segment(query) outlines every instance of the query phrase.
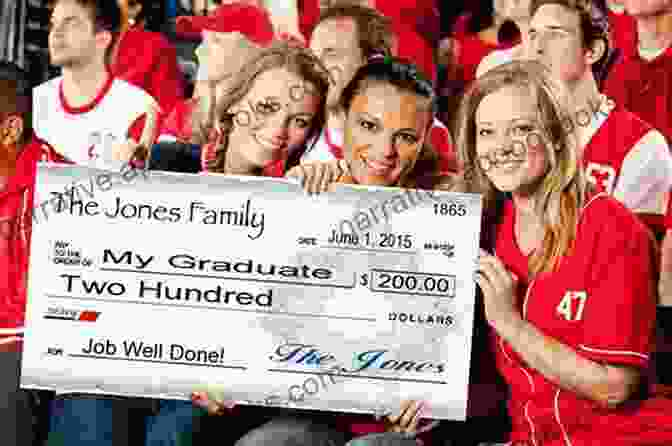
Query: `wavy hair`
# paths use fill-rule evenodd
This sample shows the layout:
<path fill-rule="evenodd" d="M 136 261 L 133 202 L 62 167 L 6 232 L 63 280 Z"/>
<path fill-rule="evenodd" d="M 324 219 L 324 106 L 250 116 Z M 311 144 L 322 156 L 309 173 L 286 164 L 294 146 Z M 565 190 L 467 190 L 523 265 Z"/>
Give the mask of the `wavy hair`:
<path fill-rule="evenodd" d="M 208 170 L 212 172 L 223 172 L 228 145 L 229 137 L 234 125 L 234 114 L 230 113 L 231 107 L 239 103 L 250 90 L 257 77 L 268 70 L 283 68 L 296 75 L 312 87 L 312 91 L 320 97 L 317 115 L 313 121 L 306 141 L 317 141 L 317 136 L 326 122 L 325 102 L 329 85 L 329 74 L 324 66 L 309 50 L 291 45 L 286 42 L 276 42 L 269 47 L 262 50 L 237 73 L 230 82 L 227 89 L 220 97 L 216 98 L 214 106 L 208 107 L 212 114 L 205 120 L 201 121 L 199 131 L 202 137 L 210 132 L 212 128 L 211 123 L 218 125 L 219 129 L 222 133 L 221 141 L 215 149 L 215 158 L 207 164 Z"/>
<path fill-rule="evenodd" d="M 576 136 L 568 132 L 564 123 L 571 122 L 566 92 L 563 87 L 552 78 L 550 73 L 541 63 L 534 61 L 516 61 L 495 68 L 473 82 L 463 98 L 458 112 L 456 140 L 459 160 L 463 169 L 464 191 L 483 194 L 485 221 L 497 221 L 501 194 L 494 186 L 479 163 L 476 148 L 476 127 L 475 116 L 478 108 L 485 97 L 506 87 L 519 87 L 536 99 L 538 122 L 541 128 L 541 135 L 533 133 L 545 147 L 548 163 L 548 170 L 535 194 L 536 211 L 542 216 L 544 235 L 541 249 L 535 251 L 528 264 L 532 274 L 553 271 L 559 264 L 561 258 L 569 254 L 576 234 L 580 212 L 585 203 L 588 187 L 583 169 L 579 159 Z"/>

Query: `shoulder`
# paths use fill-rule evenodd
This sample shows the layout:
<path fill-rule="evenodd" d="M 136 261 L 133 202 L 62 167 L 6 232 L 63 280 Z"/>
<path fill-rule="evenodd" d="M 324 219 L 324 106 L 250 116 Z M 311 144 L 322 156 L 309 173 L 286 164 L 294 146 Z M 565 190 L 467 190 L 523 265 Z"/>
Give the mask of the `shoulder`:
<path fill-rule="evenodd" d="M 628 240 L 636 242 L 638 238 L 643 237 L 648 239 L 648 230 L 640 220 L 628 209 L 619 201 L 605 193 L 598 193 L 588 199 L 581 212 L 579 224 L 579 232 L 583 234 L 583 238 L 595 238 L 597 237 L 621 240 Z"/>
<path fill-rule="evenodd" d="M 148 31 L 140 29 L 133 29 L 126 31 L 121 42 L 122 46 L 127 46 L 138 45 L 144 48 L 154 48 L 158 49 L 173 48 L 173 46 L 167 38 L 163 34 L 156 32 Z"/>
<path fill-rule="evenodd" d="M 156 101 L 154 99 L 149 93 L 125 80 L 115 77 L 108 96 L 110 96 L 122 101 L 126 100 L 127 101 L 132 100 L 136 103 L 141 103 L 145 105 L 156 105 Z"/>
<path fill-rule="evenodd" d="M 59 76 L 44 82 L 34 87 L 33 92 L 34 95 L 39 94 L 45 94 L 49 92 L 57 91 L 62 80 L 62 76 Z"/>

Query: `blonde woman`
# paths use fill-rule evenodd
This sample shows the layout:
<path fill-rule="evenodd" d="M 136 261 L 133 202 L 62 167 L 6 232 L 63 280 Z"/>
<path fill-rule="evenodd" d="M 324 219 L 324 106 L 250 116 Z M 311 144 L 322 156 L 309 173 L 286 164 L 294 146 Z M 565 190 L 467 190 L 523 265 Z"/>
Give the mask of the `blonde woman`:
<path fill-rule="evenodd" d="M 305 144 L 310 137 L 318 133 L 325 121 L 324 104 L 328 87 L 328 74 L 319 61 L 307 50 L 278 41 L 254 57 L 234 76 L 221 96 L 217 98 L 212 117 L 216 135 L 213 143 L 205 146 L 203 150 L 204 164 L 208 172 L 244 175 L 262 175 L 264 167 L 286 159 L 289 149 Z"/>
<path fill-rule="evenodd" d="M 534 62 L 515 62 L 496 68 L 477 80 L 464 97 L 459 113 L 457 139 L 460 160 L 465 165 L 466 190 L 483 194 L 485 213 L 493 224 L 494 256 L 482 250 L 475 279 L 483 294 L 486 317 L 493 330 L 498 368 L 510 387 L 509 412 L 513 422 L 512 445 L 672 445 L 672 400 L 648 399 L 644 374 L 648 365 L 656 307 L 652 241 L 646 228 L 631 212 L 607 194 L 590 192 L 577 156 L 575 136 L 566 133 L 562 125 L 568 117 L 564 93 L 541 64 Z"/>

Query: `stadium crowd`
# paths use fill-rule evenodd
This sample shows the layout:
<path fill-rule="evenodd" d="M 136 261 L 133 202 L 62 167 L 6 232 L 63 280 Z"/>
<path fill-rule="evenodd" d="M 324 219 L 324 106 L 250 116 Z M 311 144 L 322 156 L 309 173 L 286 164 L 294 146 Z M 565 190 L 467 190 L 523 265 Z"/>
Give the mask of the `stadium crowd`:
<path fill-rule="evenodd" d="M 668 446 L 672 444 L 672 300 L 672 0 L 487 0 L 447 6 L 433 0 L 264 0 L 169 2 L 172 10 L 192 9 L 191 14 L 168 19 L 170 31 L 146 30 L 153 2 L 146 0 L 53 0 L 49 5 L 48 61 L 61 72 L 45 82 L 33 82 L 25 69 L 10 61 L 0 61 L 0 221 L 4 222 L 0 246 L 0 445 L 4 446 L 176 446 L 218 444 L 245 446 L 501 445 L 522 446 Z M 237 405 L 197 391 L 189 402 L 24 390 L 19 385 L 36 168 L 39 161 L 82 165 L 110 170 L 147 169 L 207 175 L 226 174 L 298 178 L 309 192 L 328 194 L 333 183 L 477 193 L 483 196 L 483 230 L 475 280 L 477 287 L 467 420 L 433 423 L 426 403 L 406 400 L 397 411 L 382 417 Z M 186 41 L 193 46 L 196 71 L 177 54 Z"/>

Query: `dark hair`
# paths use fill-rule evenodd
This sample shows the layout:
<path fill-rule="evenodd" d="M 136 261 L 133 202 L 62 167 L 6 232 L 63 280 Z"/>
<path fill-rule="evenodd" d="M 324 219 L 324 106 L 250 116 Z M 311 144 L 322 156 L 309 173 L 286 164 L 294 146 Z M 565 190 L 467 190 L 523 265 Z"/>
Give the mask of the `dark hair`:
<path fill-rule="evenodd" d="M 105 53 L 105 59 L 106 63 L 111 64 L 112 51 L 118 38 L 121 27 L 121 20 L 122 12 L 116 0 L 69 0 L 75 2 L 88 11 L 91 20 L 96 33 L 106 31 L 112 33 L 112 40 Z M 60 0 L 49 0 L 48 6 L 51 11 Z"/>
<path fill-rule="evenodd" d="M 350 107 L 352 101 L 356 95 L 362 91 L 365 86 L 366 81 L 382 81 L 393 85 L 403 91 L 408 91 L 430 100 L 432 115 L 436 112 L 437 97 L 431 81 L 423 75 L 411 61 L 402 58 L 387 56 L 383 58 L 374 56 L 368 63 L 360 68 L 348 85 L 344 89 L 340 99 L 341 105 L 346 112 Z"/>
<path fill-rule="evenodd" d="M 412 62 L 401 58 L 387 56 L 383 58 L 375 57 L 359 69 L 353 78 L 343 91 L 340 100 L 341 105 L 347 114 L 356 95 L 362 94 L 371 82 L 389 83 L 401 91 L 413 93 L 429 100 L 432 116 L 436 114 L 437 102 L 437 97 L 431 81 L 422 74 Z M 426 189 L 431 189 L 433 184 L 441 180 L 438 155 L 426 138 L 417 160 L 408 176 L 408 180 L 399 186 Z"/>
<path fill-rule="evenodd" d="M 490 1 L 472 2 L 474 3 L 469 2 L 468 11 L 467 31 L 471 34 L 475 34 L 494 25 L 494 0 L 488 0 Z"/>
<path fill-rule="evenodd" d="M 0 98 L 0 112 L 5 113 L 17 113 L 22 116 L 24 130 L 19 144 L 24 144 L 28 142 L 32 135 L 32 104 L 31 99 L 32 85 L 28 73 L 14 63 L 6 61 L 0 61 L 0 85 L 5 84 L 8 88 L 6 89 L 2 88 L 3 92 L 10 92 L 9 96 Z"/>
<path fill-rule="evenodd" d="M 533 16 L 540 7 L 547 4 L 555 4 L 563 6 L 568 9 L 574 11 L 578 14 L 584 49 L 590 49 L 597 40 L 603 40 L 605 47 L 605 52 L 597 62 L 592 65 L 593 74 L 599 85 L 606 77 L 611 67 L 618 57 L 618 52 L 611 47 L 611 42 L 609 36 L 609 24 L 605 1 L 577 0 L 532 0 L 530 7 L 530 16 Z"/>
<path fill-rule="evenodd" d="M 390 19 L 386 17 L 374 9 L 354 4 L 347 4 L 333 7 L 326 9 L 320 17 L 315 27 L 328 20 L 340 18 L 350 18 L 355 22 L 358 41 L 363 54 L 366 59 L 376 54 L 380 54 L 388 56 L 392 54 L 394 35 Z"/>

